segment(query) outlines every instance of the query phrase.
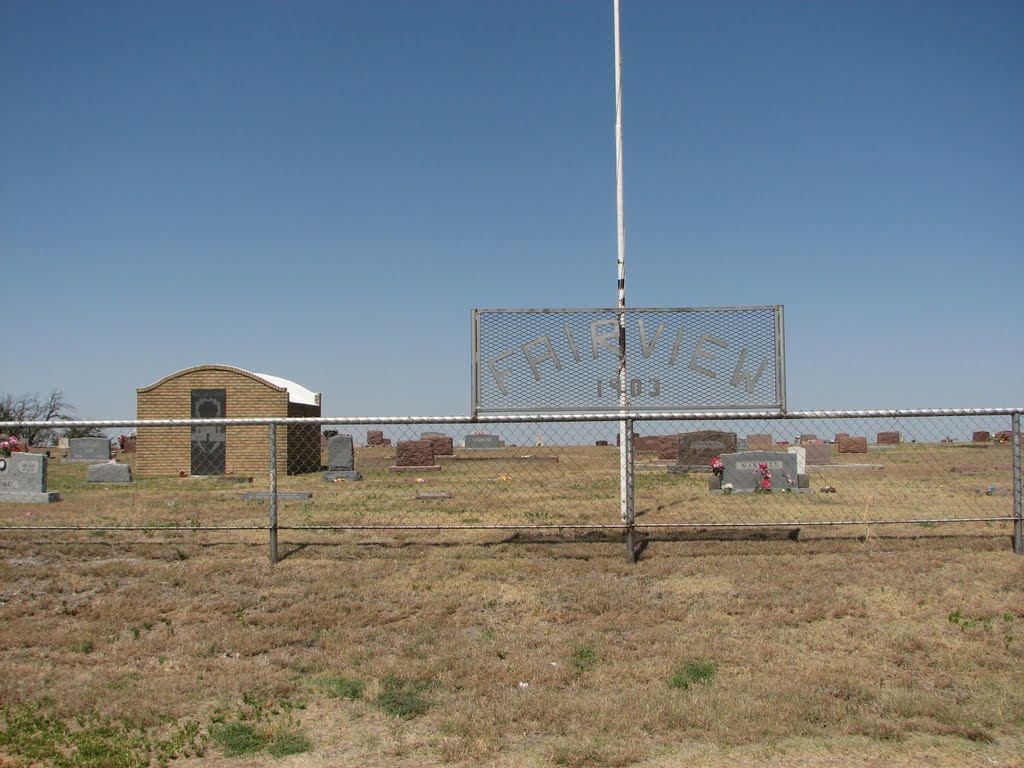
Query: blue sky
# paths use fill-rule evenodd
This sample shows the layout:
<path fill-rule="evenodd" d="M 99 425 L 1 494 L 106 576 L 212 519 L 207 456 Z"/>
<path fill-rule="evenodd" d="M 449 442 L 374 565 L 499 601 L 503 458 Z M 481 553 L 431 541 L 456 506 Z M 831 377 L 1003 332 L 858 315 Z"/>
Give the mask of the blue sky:
<path fill-rule="evenodd" d="M 0 0 L 0 269 L 7 319 L 2 325 L 2 393 L 63 391 L 84 419 L 135 418 L 135 389 L 192 364 L 223 363 L 282 376 L 323 394 L 325 416 L 463 414 L 470 409 L 470 310 L 475 307 L 602 307 L 616 301 L 612 0 L 293 2 L 71 2 Z M 1024 342 L 1019 299 L 1024 260 L 1024 2 L 1011 2 L 780 2 L 622 0 L 628 304 L 639 308 L 784 304 L 789 405 L 791 409 L 1016 406 L 1024 402 Z"/>

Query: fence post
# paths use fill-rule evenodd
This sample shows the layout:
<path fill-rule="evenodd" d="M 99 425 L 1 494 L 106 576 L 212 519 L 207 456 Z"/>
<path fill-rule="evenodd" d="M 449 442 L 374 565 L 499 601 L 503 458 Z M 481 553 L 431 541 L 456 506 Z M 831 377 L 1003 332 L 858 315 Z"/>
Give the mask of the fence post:
<path fill-rule="evenodd" d="M 276 424 L 272 423 L 269 426 L 269 477 L 270 481 L 269 500 L 270 562 L 275 565 L 278 560 L 278 502 L 277 465 Z"/>
<path fill-rule="evenodd" d="M 620 422 L 620 439 L 622 443 L 620 450 L 620 502 L 622 522 L 626 524 L 625 542 L 627 549 L 627 562 L 636 563 L 636 550 L 634 538 L 635 510 L 634 483 L 635 472 L 633 442 L 633 419 L 627 419 Z"/>
<path fill-rule="evenodd" d="M 1024 554 L 1024 516 L 1022 516 L 1022 479 L 1021 456 L 1021 412 L 1017 412 L 1012 415 L 1013 449 L 1013 481 L 1014 523 L 1013 546 L 1015 554 Z"/>

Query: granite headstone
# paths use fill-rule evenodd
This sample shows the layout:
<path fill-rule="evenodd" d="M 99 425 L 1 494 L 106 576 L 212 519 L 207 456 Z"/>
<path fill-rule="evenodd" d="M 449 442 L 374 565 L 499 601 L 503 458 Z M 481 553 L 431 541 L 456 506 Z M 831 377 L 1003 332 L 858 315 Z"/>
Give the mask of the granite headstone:
<path fill-rule="evenodd" d="M 901 441 L 901 433 L 896 431 L 877 432 L 876 443 L 879 445 L 898 445 Z"/>
<path fill-rule="evenodd" d="M 793 453 L 784 453 L 780 451 L 750 451 L 722 455 L 723 469 L 720 486 L 732 485 L 732 492 L 741 493 L 753 492 L 760 489 L 763 476 L 760 467 L 764 463 L 771 474 L 771 491 L 807 492 L 808 488 L 807 476 L 797 471 L 797 456 Z"/>
<path fill-rule="evenodd" d="M 69 449 L 67 461 L 78 463 L 92 463 L 109 461 L 111 455 L 110 440 L 104 437 L 69 438 Z"/>
<path fill-rule="evenodd" d="M 432 442 L 424 440 L 407 440 L 398 442 L 396 448 L 396 465 L 390 469 L 400 471 L 408 469 L 427 470 L 441 468 L 435 464 Z"/>
<path fill-rule="evenodd" d="M 426 433 L 420 438 L 429 442 L 433 445 L 433 449 L 434 456 L 454 456 L 454 441 L 452 437 L 444 434 L 432 433 Z"/>
<path fill-rule="evenodd" d="M 867 438 L 863 436 L 845 436 L 839 438 L 838 445 L 838 452 L 842 454 L 859 454 L 868 452 L 867 445 Z"/>
<path fill-rule="evenodd" d="M 464 444 L 466 449 L 484 449 L 495 450 L 501 448 L 498 436 L 493 434 L 466 434 Z"/>
<path fill-rule="evenodd" d="M 331 482 L 338 480 L 352 480 L 357 481 L 362 480 L 362 475 L 355 468 L 355 460 L 353 438 L 347 434 L 337 434 L 328 439 L 328 470 L 324 476 L 324 480 Z"/>
<path fill-rule="evenodd" d="M 808 465 L 828 465 L 832 463 L 832 448 L 831 444 L 819 442 L 804 446 L 806 453 L 806 461 Z"/>
<path fill-rule="evenodd" d="M 685 433 L 678 436 L 676 461 L 679 468 L 695 467 L 706 468 L 716 456 L 737 452 L 737 437 L 735 433 L 729 432 L 705 430 Z"/>
<path fill-rule="evenodd" d="M 804 474 L 806 471 L 806 447 L 802 446 L 792 446 L 787 449 L 787 453 L 796 456 L 796 469 L 798 474 Z"/>
<path fill-rule="evenodd" d="M 19 502 L 42 503 L 58 501 L 60 497 L 59 492 L 47 492 L 47 456 L 43 454 L 17 452 L 6 458 L 0 457 L 0 502 Z"/>
<path fill-rule="evenodd" d="M 132 477 L 131 467 L 127 464 L 111 462 L 105 462 L 100 464 L 90 465 L 87 469 L 86 481 L 92 483 L 132 483 Z"/>

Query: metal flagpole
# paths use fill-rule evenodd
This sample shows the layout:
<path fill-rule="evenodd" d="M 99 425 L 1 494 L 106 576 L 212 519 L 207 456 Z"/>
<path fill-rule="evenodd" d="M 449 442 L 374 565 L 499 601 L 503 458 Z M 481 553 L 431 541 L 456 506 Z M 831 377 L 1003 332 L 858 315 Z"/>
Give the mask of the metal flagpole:
<path fill-rule="evenodd" d="M 627 525 L 627 557 L 632 561 L 634 557 L 633 536 L 634 511 L 633 496 L 633 459 L 632 420 L 625 417 L 629 407 L 626 364 L 625 281 L 625 243 L 623 171 L 622 108 L 622 60 L 620 46 L 619 0 L 614 0 L 615 87 L 616 95 L 615 145 L 616 163 L 617 238 L 618 242 L 617 256 L 618 278 L 617 282 L 618 302 L 619 363 L 618 370 L 619 409 L 623 417 L 619 422 L 620 450 L 620 509 L 622 522 Z"/>

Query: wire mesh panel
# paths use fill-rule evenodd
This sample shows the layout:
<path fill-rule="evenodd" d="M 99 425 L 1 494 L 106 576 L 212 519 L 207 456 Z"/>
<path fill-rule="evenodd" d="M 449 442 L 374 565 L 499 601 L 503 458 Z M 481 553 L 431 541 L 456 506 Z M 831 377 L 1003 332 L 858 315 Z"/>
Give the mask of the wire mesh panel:
<path fill-rule="evenodd" d="M 917 522 L 925 526 L 941 521 L 1010 519 L 1013 515 L 1011 416 L 959 416 L 727 421 L 638 423 L 636 439 L 636 505 L 638 525 L 701 524 L 705 525 Z M 730 453 L 750 456 L 752 460 L 725 460 L 717 473 L 711 462 Z"/>
<path fill-rule="evenodd" d="M 325 426 L 322 480 L 300 475 L 281 480 L 282 489 L 312 489 L 313 499 L 292 509 L 286 505 L 281 514 L 281 526 L 412 527 L 559 527 L 612 525 L 617 521 L 618 467 L 614 423 L 548 424 L 511 423 L 482 426 L 473 424 L 356 425 L 334 424 Z"/>
<path fill-rule="evenodd" d="M 781 306 L 733 308 L 669 309 L 475 310 L 474 315 L 474 412 L 605 412 L 621 408 L 623 395 L 629 411 L 762 409 L 785 407 L 782 320 Z M 626 367 L 625 381 L 620 383 L 620 318 L 624 324 Z"/>

